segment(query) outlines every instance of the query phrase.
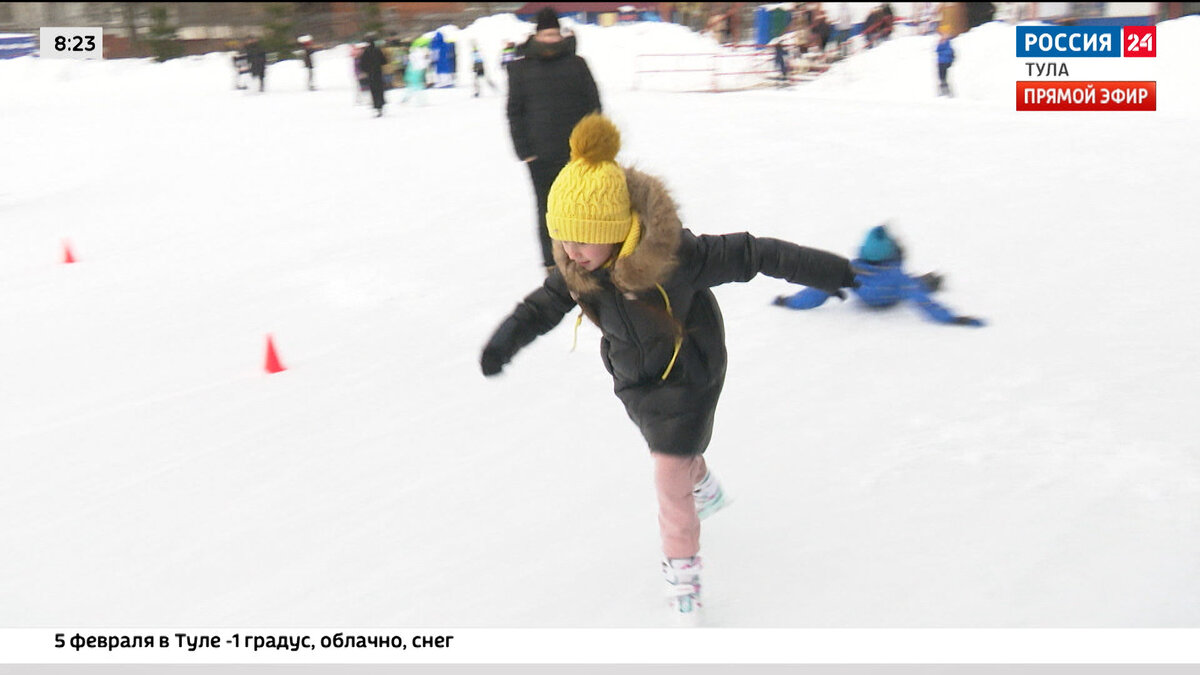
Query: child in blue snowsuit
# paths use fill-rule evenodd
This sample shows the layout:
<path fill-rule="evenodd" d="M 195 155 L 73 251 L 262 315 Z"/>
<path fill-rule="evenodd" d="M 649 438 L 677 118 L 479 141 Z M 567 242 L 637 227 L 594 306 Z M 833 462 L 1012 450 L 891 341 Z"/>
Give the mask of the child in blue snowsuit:
<path fill-rule="evenodd" d="M 948 71 L 955 59 L 954 49 L 950 43 L 950 37 L 948 29 L 939 29 L 939 41 L 936 47 L 936 53 L 939 81 L 939 96 L 950 96 L 951 94 L 947 79 Z"/>
<path fill-rule="evenodd" d="M 903 270 L 903 252 L 898 242 L 891 237 L 884 225 L 870 229 L 860 249 L 859 257 L 851 262 L 856 275 L 856 286 L 850 290 L 869 306 L 881 308 L 895 305 L 904 300 L 911 300 L 931 318 L 941 323 L 979 327 L 983 325 L 982 319 L 966 316 L 957 316 L 931 298 L 930 294 L 939 290 L 942 278 L 933 272 L 916 278 L 911 276 Z M 817 288 L 806 288 L 793 295 L 776 297 L 774 304 L 795 309 L 813 309 L 823 304 L 832 295 Z M 838 297 L 845 299 L 844 293 L 838 292 Z"/>

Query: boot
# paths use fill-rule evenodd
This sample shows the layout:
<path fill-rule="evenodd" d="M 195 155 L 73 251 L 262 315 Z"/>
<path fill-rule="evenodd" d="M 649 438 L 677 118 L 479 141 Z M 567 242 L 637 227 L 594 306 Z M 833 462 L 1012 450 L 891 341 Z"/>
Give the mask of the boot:
<path fill-rule="evenodd" d="M 667 585 L 667 594 L 672 613 L 685 622 L 693 622 L 698 620 L 700 607 L 700 573 L 702 568 L 700 556 L 694 556 L 687 558 L 668 558 L 662 562 L 662 569 Z"/>
<path fill-rule="evenodd" d="M 726 506 L 727 502 L 723 489 L 719 481 L 710 470 L 701 482 L 693 487 L 693 495 L 698 516 L 702 520 L 710 516 Z"/>

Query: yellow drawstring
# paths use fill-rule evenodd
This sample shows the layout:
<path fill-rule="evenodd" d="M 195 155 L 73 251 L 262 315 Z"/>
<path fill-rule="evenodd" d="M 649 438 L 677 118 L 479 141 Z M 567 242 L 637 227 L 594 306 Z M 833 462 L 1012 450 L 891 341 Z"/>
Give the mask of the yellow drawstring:
<path fill-rule="evenodd" d="M 666 369 L 660 379 L 665 381 L 669 375 L 675 363 L 681 348 L 682 342 L 682 334 L 677 330 L 675 338 L 675 343 L 672 357 Z M 664 300 L 666 310 L 669 317 L 674 319 L 668 295 L 665 290 L 660 284 L 656 284 L 656 287 L 660 292 Z"/>
<path fill-rule="evenodd" d="M 570 351 L 572 352 L 575 351 L 577 343 L 578 330 L 582 322 L 583 316 L 583 311 L 581 307 L 579 314 L 576 319 L 574 326 L 572 346 Z"/>
<path fill-rule="evenodd" d="M 675 338 L 675 342 L 672 356 L 660 380 L 666 381 L 675 364 L 683 342 L 682 334 L 677 330 Z M 576 319 L 574 326 L 571 351 L 575 351 L 577 344 L 578 330 L 584 315 L 582 308 Z M 665 305 L 666 312 L 670 318 L 674 319 L 668 294 L 660 284 L 655 284 L 663 298 Z"/>

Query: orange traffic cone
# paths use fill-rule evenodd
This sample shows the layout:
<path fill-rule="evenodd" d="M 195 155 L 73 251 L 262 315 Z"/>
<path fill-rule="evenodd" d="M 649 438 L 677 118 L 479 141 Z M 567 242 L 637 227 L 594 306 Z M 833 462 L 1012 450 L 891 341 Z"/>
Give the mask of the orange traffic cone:
<path fill-rule="evenodd" d="M 66 264 L 75 263 L 76 261 L 71 248 L 69 241 L 63 239 L 63 263 Z"/>
<path fill-rule="evenodd" d="M 266 372 L 270 374 L 277 373 L 287 369 L 280 363 L 273 341 L 272 337 L 269 333 L 267 336 L 267 348 L 265 366 Z"/>

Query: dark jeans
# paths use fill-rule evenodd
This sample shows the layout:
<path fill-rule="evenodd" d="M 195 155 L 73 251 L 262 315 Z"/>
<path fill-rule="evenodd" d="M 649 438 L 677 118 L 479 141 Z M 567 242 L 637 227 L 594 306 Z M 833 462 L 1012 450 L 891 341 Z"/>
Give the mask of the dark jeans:
<path fill-rule="evenodd" d="M 951 65 L 950 63 L 938 63 L 939 87 L 939 93 L 942 94 L 949 95 L 950 93 L 947 77 L 948 70 Z"/>
<path fill-rule="evenodd" d="M 377 79 L 371 79 L 369 83 L 373 106 L 378 111 L 382 111 L 385 104 L 385 87 L 382 78 Z"/>
<path fill-rule="evenodd" d="M 551 241 L 546 225 L 546 218 L 548 194 L 553 183 L 558 174 L 567 163 L 567 159 L 543 159 L 539 158 L 527 163 L 531 175 L 537 203 L 538 219 L 537 233 L 541 244 L 543 263 L 547 268 L 555 265 L 552 252 Z"/>

